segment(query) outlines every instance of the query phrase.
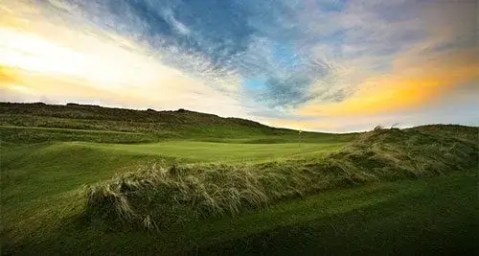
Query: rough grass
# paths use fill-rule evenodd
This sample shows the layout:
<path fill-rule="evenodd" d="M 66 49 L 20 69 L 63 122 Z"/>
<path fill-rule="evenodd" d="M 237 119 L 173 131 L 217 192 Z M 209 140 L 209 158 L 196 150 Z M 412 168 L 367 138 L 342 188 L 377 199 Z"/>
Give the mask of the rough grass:
<path fill-rule="evenodd" d="M 122 176 L 105 183 L 87 187 L 87 213 L 95 219 L 107 220 L 114 223 L 120 223 L 130 226 L 158 230 L 176 223 L 183 223 L 212 216 L 235 215 L 247 209 L 263 207 L 283 199 L 300 196 L 331 188 L 348 186 L 379 181 L 437 176 L 453 170 L 465 170 L 478 164 L 477 143 L 469 135 L 460 138 L 435 135 L 415 129 L 402 130 L 396 129 L 375 129 L 374 131 L 362 134 L 355 142 L 341 151 L 320 159 L 298 160 L 257 164 L 201 164 L 177 165 L 166 167 L 157 165 Z M 472 128 L 467 133 L 476 133 L 478 129 Z"/>
<path fill-rule="evenodd" d="M 478 233 L 477 176 L 476 169 L 469 172 L 454 172 L 450 175 L 418 180 L 405 180 L 371 184 L 351 188 L 330 190 L 298 200 L 288 200 L 264 209 L 248 212 L 239 216 L 219 218 L 200 221 L 161 232 L 146 232 L 139 230 L 116 232 L 101 225 L 92 225 L 76 215 L 83 210 L 81 195 L 64 197 L 52 203 L 51 198 L 43 198 L 45 211 L 32 210 L 36 217 L 32 219 L 32 213 L 14 216 L 4 223 L 15 228 L 2 239 L 2 255 L 279 255 L 458 255 L 478 255 Z M 75 175 L 65 179 L 76 179 Z M 31 225 L 39 227 L 32 230 Z M 39 184 L 38 189 L 45 189 Z"/>
<path fill-rule="evenodd" d="M 74 129 L 54 128 L 30 127 L 0 126 L 0 142 L 14 145 L 23 144 L 33 144 L 47 142 L 76 141 L 85 141 L 101 143 L 127 143 L 129 144 L 134 143 L 157 142 L 160 137 L 150 134 L 130 132 L 125 132 L 101 130 L 86 130 Z"/>
<path fill-rule="evenodd" d="M 184 110 L 171 111 L 139 110 L 101 107 L 101 106 L 75 104 L 59 105 L 51 105 L 40 103 L 6 103 L 0 102 L 0 126 L 9 127 L 22 127 L 53 128 L 67 130 L 84 130 L 118 132 L 128 132 L 137 134 L 138 142 L 155 141 L 171 138 L 182 139 L 202 138 L 215 139 L 247 138 L 262 139 L 266 136 L 274 136 L 289 140 L 297 140 L 297 131 L 271 127 L 250 120 L 235 118 L 224 118 L 216 115 Z M 24 138 L 18 138 L 14 136 L 2 136 L 2 141 L 18 143 L 18 142 L 29 143 L 43 141 L 52 141 L 48 139 L 67 141 L 75 140 L 118 143 L 122 143 L 121 137 L 113 136 L 103 138 L 99 136 L 71 136 L 64 132 L 59 136 L 35 136 L 35 132 Z M 338 137 L 331 134 L 305 132 L 302 137 L 309 138 Z M 131 136 L 125 142 L 131 142 Z"/>
<path fill-rule="evenodd" d="M 372 184 L 352 188 L 331 190 L 299 200 L 292 200 L 280 203 L 266 209 L 237 217 L 210 221 L 216 223 L 221 222 L 227 229 L 215 229 L 218 235 L 208 243 L 202 234 L 197 232 L 201 240 L 196 248 L 190 249 L 190 255 L 347 255 L 478 255 L 479 221 L 477 198 L 477 178 L 472 170 L 459 173 L 419 180 L 405 180 Z M 191 229 L 200 229 L 204 226 L 217 226 L 201 223 Z M 261 231 L 264 226 L 275 227 Z M 251 231 L 249 235 L 240 234 L 246 231 Z M 369 200 L 361 200 L 365 196 Z M 223 238 L 227 233 L 228 239 Z M 251 226 L 246 228 L 248 222 Z M 331 196 L 334 194 L 343 196 Z"/>

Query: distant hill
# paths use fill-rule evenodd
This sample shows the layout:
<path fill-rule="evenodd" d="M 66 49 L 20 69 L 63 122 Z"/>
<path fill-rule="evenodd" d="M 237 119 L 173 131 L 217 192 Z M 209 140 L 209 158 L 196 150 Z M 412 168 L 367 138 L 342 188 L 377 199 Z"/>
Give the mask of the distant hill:
<path fill-rule="evenodd" d="M 122 143 L 151 142 L 166 139 L 186 139 L 230 142 L 253 143 L 268 143 L 297 142 L 300 138 L 303 143 L 330 140 L 339 141 L 337 140 L 349 141 L 360 133 L 340 134 L 313 132 L 303 132 L 299 138 L 298 131 L 290 129 L 270 127 L 254 121 L 238 118 L 229 117 L 225 118 L 212 114 L 203 113 L 182 109 L 174 111 L 140 110 L 104 107 L 95 105 L 86 105 L 71 103 L 64 105 L 53 105 L 42 103 L 0 103 L 0 125 L 2 141 L 29 142 L 56 141 L 85 141 Z M 478 128 L 458 125 L 428 125 L 411 128 L 425 133 L 464 138 L 466 135 L 468 140 L 477 140 Z"/>
<path fill-rule="evenodd" d="M 66 118 L 69 119 L 122 121 L 146 123 L 175 123 L 180 124 L 197 123 L 232 124 L 238 124 L 243 126 L 256 127 L 266 127 L 257 122 L 238 118 L 223 118 L 216 115 L 203 113 L 182 109 L 174 111 L 157 111 L 153 109 L 141 110 L 137 110 L 121 108 L 112 108 L 95 105 L 89 105 L 70 103 L 63 105 L 53 105 L 42 103 L 0 103 L 0 114 L 9 114 L 30 115 L 46 117 Z"/>
<path fill-rule="evenodd" d="M 27 127 L 96 130 L 143 133 L 153 134 L 158 138 L 206 138 L 240 138 L 261 136 L 264 143 L 268 141 L 262 137 L 281 136 L 284 140 L 284 136 L 290 136 L 296 138 L 299 133 L 295 130 L 271 127 L 249 120 L 229 117 L 225 118 L 220 116 L 181 109 L 174 111 L 157 111 L 152 109 L 138 110 L 105 107 L 94 105 L 86 105 L 71 103 L 64 105 L 53 105 L 42 103 L 0 103 L 0 125 L 6 127 Z M 306 138 L 319 136 L 324 137 L 325 133 L 307 132 L 301 135 Z"/>

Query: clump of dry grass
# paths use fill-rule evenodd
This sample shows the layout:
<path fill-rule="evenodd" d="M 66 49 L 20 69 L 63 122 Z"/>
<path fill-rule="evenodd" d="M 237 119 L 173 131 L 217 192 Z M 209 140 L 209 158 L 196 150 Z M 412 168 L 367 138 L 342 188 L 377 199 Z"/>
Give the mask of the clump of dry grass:
<path fill-rule="evenodd" d="M 93 217 L 155 230 L 174 224 L 211 216 L 234 215 L 248 209 L 264 207 L 279 200 L 301 196 L 330 188 L 347 186 L 369 182 L 440 175 L 455 170 L 464 170 L 477 164 L 477 144 L 470 141 L 435 136 L 412 129 L 405 130 L 393 129 L 379 129 L 363 134 L 353 143 L 339 152 L 323 158 L 254 164 L 231 165 L 225 164 L 194 164 L 169 166 L 153 165 L 114 179 L 106 183 L 92 186 L 87 189 L 88 200 L 87 211 Z"/>

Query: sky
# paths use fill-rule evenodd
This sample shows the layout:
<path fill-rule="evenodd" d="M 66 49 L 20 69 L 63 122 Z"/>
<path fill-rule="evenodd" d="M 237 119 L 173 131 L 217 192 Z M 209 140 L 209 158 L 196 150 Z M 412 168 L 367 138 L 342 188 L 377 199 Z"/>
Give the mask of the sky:
<path fill-rule="evenodd" d="M 251 119 L 273 126 L 316 131 L 341 132 L 369 130 L 377 125 L 404 127 L 435 123 L 479 125 L 479 4 L 477 0 L 371 0 L 367 1 L 283 0 L 165 0 L 161 1 L 149 0 L 0 0 L 0 101 L 63 104 L 70 102 L 139 109 L 172 110 L 182 108 L 225 116 Z"/>

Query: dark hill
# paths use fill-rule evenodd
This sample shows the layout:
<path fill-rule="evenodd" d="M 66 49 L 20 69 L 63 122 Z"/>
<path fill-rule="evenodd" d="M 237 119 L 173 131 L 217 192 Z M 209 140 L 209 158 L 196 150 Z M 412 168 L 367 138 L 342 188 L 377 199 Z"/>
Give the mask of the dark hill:
<path fill-rule="evenodd" d="M 69 141 L 117 142 L 121 143 L 150 142 L 168 138 L 204 140 L 215 141 L 236 141 L 244 143 L 263 143 L 298 142 L 298 132 L 294 130 L 267 126 L 257 122 L 249 120 L 229 117 L 225 118 L 212 114 L 203 113 L 182 109 L 174 111 L 158 111 L 153 109 L 139 110 L 105 107 L 94 105 L 86 105 L 71 103 L 64 105 L 53 105 L 42 103 L 0 103 L 0 117 L 1 139 L 5 142 L 11 141 L 20 142 Z M 478 134 L 478 128 L 456 125 L 428 125 L 416 127 L 411 129 L 439 136 L 452 137 L 477 141 Z M 305 132 L 301 134 L 301 142 L 317 142 L 318 140 L 349 141 L 358 135 L 356 134 L 336 134 L 313 132 Z"/>
<path fill-rule="evenodd" d="M 264 136 L 271 137 L 290 137 L 297 139 L 297 131 L 288 129 L 270 127 L 250 120 L 229 117 L 225 118 L 212 114 L 203 113 L 182 109 L 174 111 L 157 111 L 152 109 L 142 110 L 103 107 L 95 105 L 84 105 L 73 103 L 69 103 L 65 105 L 52 105 L 41 103 L 0 103 L 0 125 L 4 127 L 33 127 L 37 128 L 95 130 L 114 132 L 132 132 L 152 135 L 155 139 L 162 138 L 182 138 L 186 139 L 197 138 L 209 138 L 213 139 L 222 138 L 255 138 L 267 143 L 270 139 L 265 140 Z M 318 137 L 331 136 L 328 134 L 307 132 L 301 136 L 306 137 Z M 153 139 L 147 138 L 140 141 L 149 141 Z M 128 141 L 135 142 L 136 138 Z"/>
<path fill-rule="evenodd" d="M 223 118 L 216 115 L 203 113 L 182 109 L 174 111 L 157 111 L 152 109 L 142 110 L 138 110 L 119 108 L 112 108 L 95 105 L 86 105 L 73 103 L 69 103 L 65 105 L 52 105 L 41 103 L 0 103 L 0 115 L 11 114 L 30 116 L 53 117 L 57 118 L 111 121 L 117 121 L 163 123 L 193 124 L 204 123 L 223 124 L 227 123 L 232 124 L 240 124 L 244 126 L 255 127 L 266 127 L 257 122 L 236 118 Z"/>

